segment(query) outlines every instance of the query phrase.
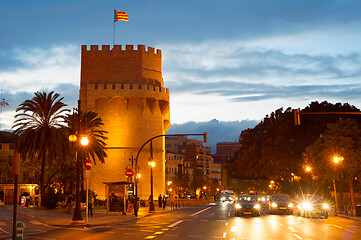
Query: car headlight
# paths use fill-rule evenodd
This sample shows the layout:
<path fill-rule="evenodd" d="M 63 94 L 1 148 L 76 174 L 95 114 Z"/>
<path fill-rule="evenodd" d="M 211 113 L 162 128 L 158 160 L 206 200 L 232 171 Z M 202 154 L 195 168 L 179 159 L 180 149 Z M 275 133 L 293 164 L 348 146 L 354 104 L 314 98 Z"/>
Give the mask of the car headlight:
<path fill-rule="evenodd" d="M 262 201 L 266 201 L 265 197 L 261 197 L 263 198 L 261 199 Z"/>
<path fill-rule="evenodd" d="M 242 208 L 240 204 L 237 204 L 236 203 L 235 208 L 238 209 Z"/>
<path fill-rule="evenodd" d="M 293 206 L 293 204 L 291 203 L 287 206 L 290 208 L 294 207 Z"/>
<path fill-rule="evenodd" d="M 272 207 L 277 207 L 277 204 L 273 202 L 272 205 Z"/>
<path fill-rule="evenodd" d="M 260 205 L 258 204 L 257 204 L 253 207 L 256 209 L 260 209 Z"/>
<path fill-rule="evenodd" d="M 310 210 L 308 211 L 313 210 L 313 208 L 312 204 L 308 203 L 304 203 L 303 206 L 303 208 L 306 210 Z"/>
<path fill-rule="evenodd" d="M 325 209 L 329 209 L 329 205 L 325 203 L 323 205 L 324 210 Z"/>

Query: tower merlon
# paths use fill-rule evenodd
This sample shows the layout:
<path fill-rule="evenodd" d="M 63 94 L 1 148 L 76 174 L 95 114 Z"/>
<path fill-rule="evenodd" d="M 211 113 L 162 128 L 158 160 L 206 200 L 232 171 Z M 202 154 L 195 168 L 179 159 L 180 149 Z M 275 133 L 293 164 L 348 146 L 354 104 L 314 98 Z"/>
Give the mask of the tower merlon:
<path fill-rule="evenodd" d="M 160 49 L 157 49 L 155 52 L 155 48 L 151 47 L 147 47 L 147 49 L 145 45 L 137 45 L 137 46 L 136 50 L 134 45 L 126 45 L 124 50 L 122 47 L 124 46 L 120 45 L 114 45 L 112 49 L 110 46 L 111 45 L 101 45 L 101 47 L 100 49 L 98 45 L 90 45 L 90 49 L 88 51 L 88 46 L 86 45 L 81 45 L 82 53 L 89 52 L 96 52 L 107 51 L 105 52 L 113 51 L 130 52 L 134 51 L 141 52 L 146 52 L 150 54 L 152 54 L 161 55 L 162 53 Z"/>

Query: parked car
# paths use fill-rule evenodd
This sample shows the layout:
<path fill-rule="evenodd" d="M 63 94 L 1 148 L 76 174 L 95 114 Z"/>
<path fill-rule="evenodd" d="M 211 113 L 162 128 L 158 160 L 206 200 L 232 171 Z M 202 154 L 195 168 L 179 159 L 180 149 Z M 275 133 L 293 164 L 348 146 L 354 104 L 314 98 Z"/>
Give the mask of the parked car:
<path fill-rule="evenodd" d="M 326 220 L 328 218 L 329 206 L 324 200 L 322 197 L 314 195 L 301 195 L 300 197 L 296 198 L 297 204 L 297 214 L 298 216 L 307 217 L 319 217 L 323 216 Z"/>
<path fill-rule="evenodd" d="M 272 214 L 293 214 L 293 203 L 292 203 L 289 195 L 287 194 L 274 194 L 270 197 L 269 202 L 269 213 Z"/>
<path fill-rule="evenodd" d="M 234 206 L 235 210 L 235 216 L 244 215 L 249 215 L 260 216 L 261 205 L 260 207 L 260 205 L 257 197 L 253 195 L 241 195 L 237 197 L 236 202 Z"/>

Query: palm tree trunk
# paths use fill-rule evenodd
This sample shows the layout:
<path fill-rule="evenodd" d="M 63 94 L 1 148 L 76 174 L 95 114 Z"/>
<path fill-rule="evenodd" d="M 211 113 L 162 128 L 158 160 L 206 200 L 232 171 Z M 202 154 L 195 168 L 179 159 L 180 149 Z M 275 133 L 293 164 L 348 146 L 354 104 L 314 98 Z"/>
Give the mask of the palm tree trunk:
<path fill-rule="evenodd" d="M 43 201 L 45 193 L 45 187 L 44 183 L 45 175 L 45 154 L 43 154 L 41 162 L 41 166 L 40 179 L 40 200 L 39 202 L 40 206 L 43 206 Z"/>

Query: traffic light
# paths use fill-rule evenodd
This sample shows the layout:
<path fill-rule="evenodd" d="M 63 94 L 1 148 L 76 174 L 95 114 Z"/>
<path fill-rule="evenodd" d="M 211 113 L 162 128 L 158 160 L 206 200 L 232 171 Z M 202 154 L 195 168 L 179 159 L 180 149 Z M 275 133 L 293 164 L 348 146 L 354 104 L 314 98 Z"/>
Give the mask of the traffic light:
<path fill-rule="evenodd" d="M 203 142 L 206 143 L 207 143 L 207 132 L 204 132 L 203 135 Z"/>
<path fill-rule="evenodd" d="M 300 115 L 299 110 L 296 109 L 292 112 L 294 112 L 294 121 L 295 125 L 300 125 Z"/>

